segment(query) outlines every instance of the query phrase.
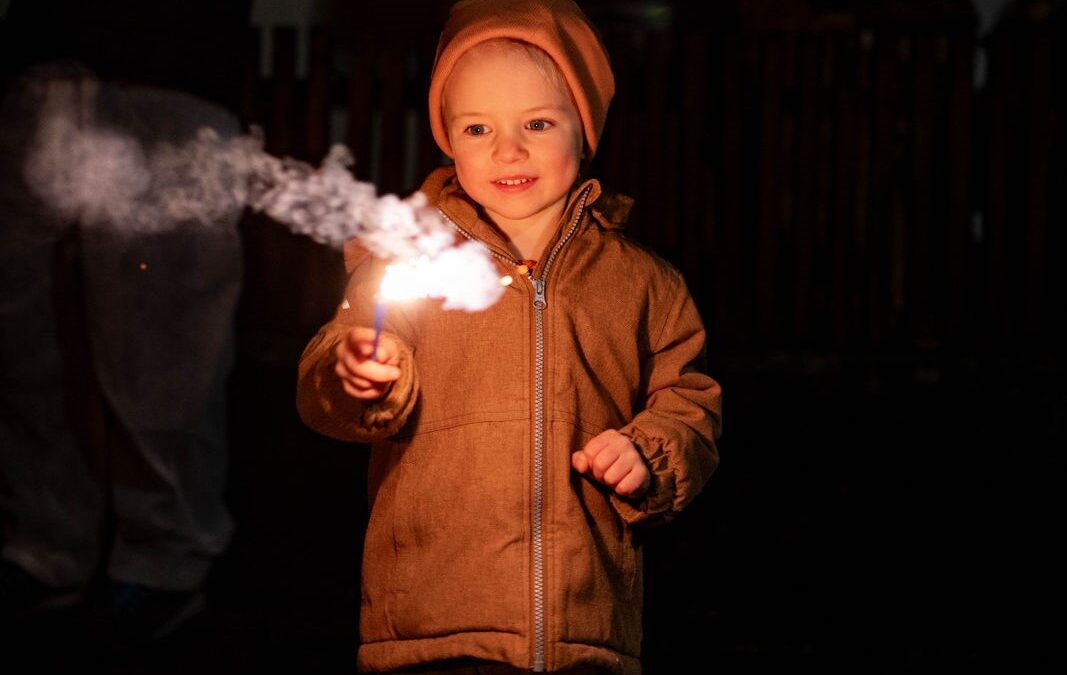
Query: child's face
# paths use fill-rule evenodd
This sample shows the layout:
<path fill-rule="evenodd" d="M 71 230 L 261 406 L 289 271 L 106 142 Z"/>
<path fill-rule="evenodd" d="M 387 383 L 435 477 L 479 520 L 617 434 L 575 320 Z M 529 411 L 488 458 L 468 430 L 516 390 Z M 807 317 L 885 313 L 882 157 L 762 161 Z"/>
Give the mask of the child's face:
<path fill-rule="evenodd" d="M 583 139 L 581 121 L 565 85 L 555 81 L 527 54 L 518 50 L 493 49 L 470 52 L 458 61 L 445 86 L 443 94 L 445 117 L 459 181 L 468 195 L 481 205 L 496 224 L 548 223 L 558 218 L 570 189 L 578 174 Z"/>

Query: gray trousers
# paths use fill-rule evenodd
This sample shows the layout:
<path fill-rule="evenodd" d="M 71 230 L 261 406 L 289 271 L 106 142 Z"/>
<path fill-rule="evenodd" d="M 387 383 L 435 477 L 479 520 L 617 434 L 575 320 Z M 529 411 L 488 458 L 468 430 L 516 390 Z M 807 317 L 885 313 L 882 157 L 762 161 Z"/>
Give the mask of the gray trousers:
<path fill-rule="evenodd" d="M 28 187 L 22 171 L 45 95 L 59 92 L 90 112 L 93 124 L 108 125 L 145 143 L 183 143 L 204 123 L 227 135 L 239 131 L 235 118 L 215 106 L 175 92 L 96 83 L 90 76 L 66 72 L 24 82 L 5 100 L 0 128 L 0 508 L 2 553 L 45 583 L 60 587 L 83 586 L 104 563 L 111 578 L 167 589 L 190 589 L 203 581 L 213 560 L 227 547 L 233 527 L 223 499 L 227 463 L 226 382 L 233 363 L 233 319 L 243 273 L 237 207 L 211 223 L 185 223 L 151 232 L 130 233 L 110 224 L 87 225 L 56 214 Z M 59 293 L 58 279 L 69 269 L 78 269 L 74 293 Z M 111 433 L 86 433 L 85 421 L 110 419 Z M 86 391 L 99 391 L 108 415 L 93 414 Z M 77 374 L 91 373 L 97 385 L 87 390 Z M 88 345 L 87 350 L 69 349 L 71 341 Z M 74 268 L 63 252 L 77 252 Z M 70 325 L 82 328 L 83 335 L 70 335 Z"/>

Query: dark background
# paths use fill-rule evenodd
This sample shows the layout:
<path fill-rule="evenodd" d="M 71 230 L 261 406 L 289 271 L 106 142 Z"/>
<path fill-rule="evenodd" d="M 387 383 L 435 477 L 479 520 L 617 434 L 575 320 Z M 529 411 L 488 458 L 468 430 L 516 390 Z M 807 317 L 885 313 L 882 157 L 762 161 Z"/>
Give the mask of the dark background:
<path fill-rule="evenodd" d="M 990 26 L 968 2 L 751 1 L 701 2 L 581 2 L 605 34 L 619 89 L 593 173 L 638 200 L 631 233 L 683 269 L 708 327 L 710 373 L 724 385 L 721 468 L 689 511 L 646 537 L 645 665 L 649 673 L 758 667 L 875 669 L 1051 663 L 1064 626 L 1061 497 L 1064 437 L 1063 342 L 1064 2 L 1009 2 Z M 231 476 L 228 499 L 239 526 L 233 544 L 212 575 L 210 615 L 171 640 L 120 667 L 150 672 L 287 668 L 296 672 L 354 672 L 359 594 L 358 573 L 365 509 L 363 449 L 321 437 L 302 426 L 294 410 L 295 364 L 301 348 L 335 305 L 343 271 L 339 255 L 250 213 L 243 221 L 246 284 L 238 314 L 239 360 L 230 382 Z M 333 140 L 355 150 L 357 177 L 406 195 L 440 158 L 425 126 L 425 83 L 447 2 L 320 2 L 307 29 L 269 22 L 249 2 L 105 3 L 12 0 L 0 29 L 5 81 L 31 62 L 64 56 L 78 59 L 104 77 L 179 88 L 218 101 L 266 131 L 268 151 L 317 162 Z M 59 651 L 57 663 L 77 663 L 78 651 Z M 78 640 L 58 627 L 47 641 Z"/>

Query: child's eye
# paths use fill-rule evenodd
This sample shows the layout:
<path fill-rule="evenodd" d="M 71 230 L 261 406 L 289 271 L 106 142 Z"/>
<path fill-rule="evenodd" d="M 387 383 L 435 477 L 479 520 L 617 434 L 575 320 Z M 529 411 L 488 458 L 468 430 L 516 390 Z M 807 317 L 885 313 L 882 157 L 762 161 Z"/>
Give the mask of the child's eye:
<path fill-rule="evenodd" d="M 527 126 L 530 130 L 537 131 L 544 131 L 550 129 L 553 125 L 552 121 L 541 119 L 537 119 L 529 122 Z"/>
<path fill-rule="evenodd" d="M 484 135 L 487 131 L 486 125 L 480 124 L 473 124 L 465 128 L 464 131 L 466 133 L 473 136 L 477 136 Z"/>

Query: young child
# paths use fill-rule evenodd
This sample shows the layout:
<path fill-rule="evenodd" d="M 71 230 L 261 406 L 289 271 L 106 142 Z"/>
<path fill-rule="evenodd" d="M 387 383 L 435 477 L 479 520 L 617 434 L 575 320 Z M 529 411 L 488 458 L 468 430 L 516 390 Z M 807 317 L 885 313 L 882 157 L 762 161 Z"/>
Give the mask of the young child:
<path fill-rule="evenodd" d="M 705 344 L 702 323 L 679 272 L 620 232 L 631 201 L 608 193 L 594 179 L 580 180 L 580 168 L 595 152 L 614 87 L 607 54 L 587 18 L 571 0 L 467 0 L 454 6 L 441 37 L 428 98 L 434 138 L 455 164 L 435 170 L 420 188 L 462 236 L 484 241 L 505 273 L 516 278 L 499 301 L 484 312 L 443 311 L 435 301 L 391 305 L 377 354 L 373 350 L 372 304 L 385 264 L 350 247 L 348 302 L 308 345 L 299 368 L 298 407 L 309 426 L 334 438 L 373 442 L 369 470 L 371 513 L 365 538 L 359 665 L 365 671 L 501 672 L 538 671 L 640 673 L 642 566 L 637 528 L 671 518 L 697 495 L 718 463 L 715 440 L 720 432 L 720 388 L 701 368 Z"/>

